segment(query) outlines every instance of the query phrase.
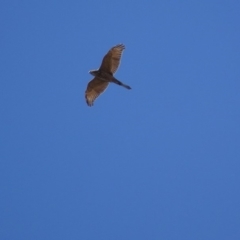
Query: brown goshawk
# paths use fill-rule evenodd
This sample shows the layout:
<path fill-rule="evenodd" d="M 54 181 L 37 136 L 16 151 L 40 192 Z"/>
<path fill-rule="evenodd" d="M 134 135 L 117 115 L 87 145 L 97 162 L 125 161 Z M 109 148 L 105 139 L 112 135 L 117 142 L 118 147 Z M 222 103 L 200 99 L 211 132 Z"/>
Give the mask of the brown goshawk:
<path fill-rule="evenodd" d="M 117 70 L 120 64 L 121 57 L 122 53 L 125 48 L 126 47 L 122 44 L 118 44 L 110 49 L 103 59 L 100 68 L 97 70 L 91 70 L 89 73 L 95 77 L 88 83 L 87 88 L 85 92 L 85 96 L 86 100 L 88 106 L 92 106 L 94 102 L 94 101 L 100 94 L 104 92 L 110 82 L 112 82 L 128 89 L 131 89 L 131 87 L 127 85 L 124 84 L 115 78 L 113 75 Z"/>

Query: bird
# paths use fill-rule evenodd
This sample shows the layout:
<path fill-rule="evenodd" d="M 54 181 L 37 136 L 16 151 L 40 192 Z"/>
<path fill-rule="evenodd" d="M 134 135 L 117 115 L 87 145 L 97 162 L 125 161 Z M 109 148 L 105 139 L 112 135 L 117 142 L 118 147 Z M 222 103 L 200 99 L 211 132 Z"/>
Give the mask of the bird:
<path fill-rule="evenodd" d="M 101 67 L 97 70 L 93 70 L 89 71 L 90 74 L 94 76 L 94 78 L 88 83 L 87 88 L 85 92 L 85 96 L 86 102 L 88 106 L 93 106 L 93 104 L 95 100 L 99 95 L 105 91 L 109 84 L 111 82 L 124 87 L 127 89 L 131 89 L 131 87 L 123 83 L 114 77 L 114 74 L 117 70 L 120 64 L 121 57 L 124 49 L 125 49 L 125 45 L 123 44 L 117 44 L 117 45 L 111 48 L 107 53 L 102 60 Z"/>

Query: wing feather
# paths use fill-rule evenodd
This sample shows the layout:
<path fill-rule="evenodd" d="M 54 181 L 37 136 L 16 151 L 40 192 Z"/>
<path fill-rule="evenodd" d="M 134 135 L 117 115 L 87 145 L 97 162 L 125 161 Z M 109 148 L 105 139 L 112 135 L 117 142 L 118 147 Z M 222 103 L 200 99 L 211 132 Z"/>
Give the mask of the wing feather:
<path fill-rule="evenodd" d="M 96 77 L 89 82 L 86 90 L 85 93 L 86 103 L 87 101 L 88 106 L 93 106 L 93 104 L 95 100 L 100 94 L 104 92 L 107 87 L 109 83 L 102 80 Z"/>
<path fill-rule="evenodd" d="M 120 64 L 121 57 L 122 53 L 125 48 L 126 47 L 122 44 L 118 44 L 109 50 L 108 52 L 104 57 L 102 61 L 102 63 L 99 69 L 110 73 L 113 74 L 116 72 Z"/>

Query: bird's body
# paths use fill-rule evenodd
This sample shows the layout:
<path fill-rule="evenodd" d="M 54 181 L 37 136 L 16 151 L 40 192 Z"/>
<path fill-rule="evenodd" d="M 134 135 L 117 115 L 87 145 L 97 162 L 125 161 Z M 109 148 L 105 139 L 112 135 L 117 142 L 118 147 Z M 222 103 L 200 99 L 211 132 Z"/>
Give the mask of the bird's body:
<path fill-rule="evenodd" d="M 116 79 L 113 75 L 116 71 L 119 66 L 122 52 L 125 48 L 124 44 L 119 44 L 109 50 L 109 51 L 105 56 L 102 61 L 102 63 L 99 69 L 97 70 L 91 70 L 89 73 L 95 77 L 91 80 L 88 85 L 85 94 L 86 101 L 89 106 L 92 106 L 95 99 L 103 92 L 104 92 L 110 82 L 112 82 L 128 89 L 131 89 L 131 87 L 122 83 L 122 82 Z"/>
<path fill-rule="evenodd" d="M 95 71 L 90 71 L 90 75 L 91 74 L 96 77 L 104 81 L 111 82 L 114 77 L 113 78 L 113 74 L 110 73 L 102 70 L 93 70 Z"/>
<path fill-rule="evenodd" d="M 94 72 L 90 72 L 92 75 L 98 78 L 103 81 L 108 82 L 112 82 L 122 86 L 128 89 L 131 89 L 131 87 L 127 85 L 124 84 L 118 80 L 113 76 L 113 74 L 100 70 L 94 70 Z"/>

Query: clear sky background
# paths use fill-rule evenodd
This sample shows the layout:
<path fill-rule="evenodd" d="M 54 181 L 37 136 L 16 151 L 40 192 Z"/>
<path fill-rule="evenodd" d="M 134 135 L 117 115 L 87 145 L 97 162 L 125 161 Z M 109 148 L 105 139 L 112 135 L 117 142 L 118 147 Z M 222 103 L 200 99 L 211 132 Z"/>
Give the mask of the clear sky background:
<path fill-rule="evenodd" d="M 0 240 L 7 240 L 145 240 L 240 240 L 240 21 L 240 2 L 236 0 L 166 1 L 88 1 L 78 0 L 60 1 L 1 0 L 0 5 L 0 205 Z M 88 71 L 99 67 L 103 57 L 110 48 L 119 43 L 124 43 L 126 47 L 116 77 L 133 88 L 129 90 L 113 84 L 99 97 L 91 108 L 86 105 L 84 94 L 87 84 L 92 78 Z"/>

